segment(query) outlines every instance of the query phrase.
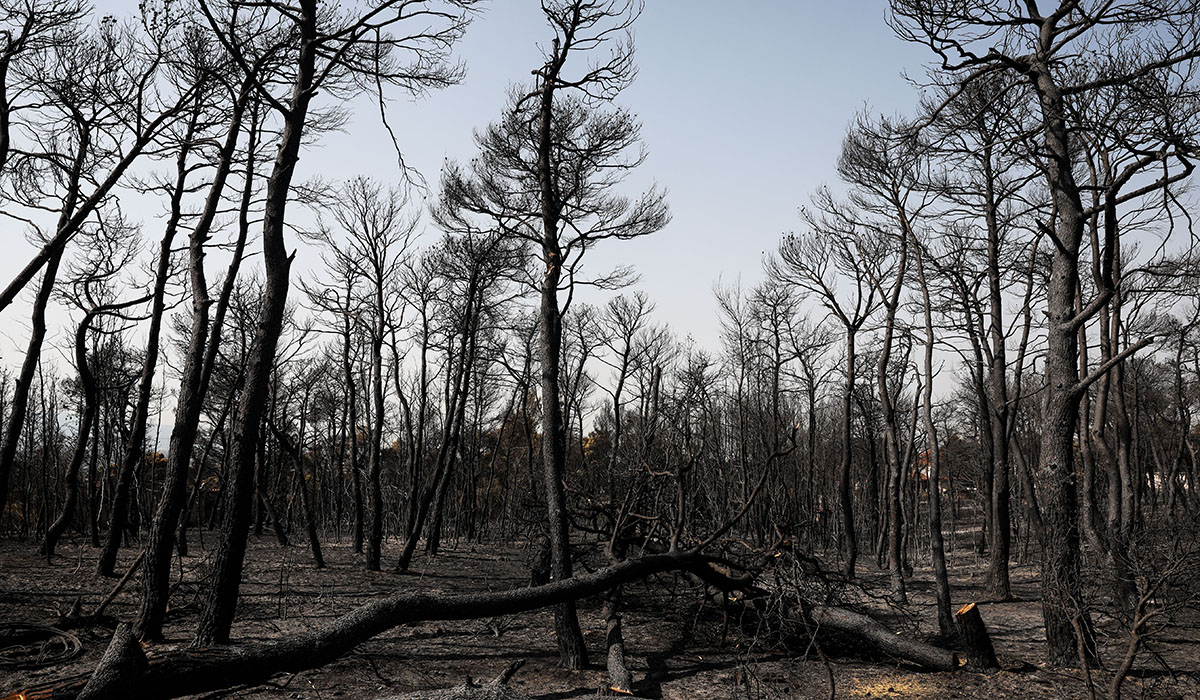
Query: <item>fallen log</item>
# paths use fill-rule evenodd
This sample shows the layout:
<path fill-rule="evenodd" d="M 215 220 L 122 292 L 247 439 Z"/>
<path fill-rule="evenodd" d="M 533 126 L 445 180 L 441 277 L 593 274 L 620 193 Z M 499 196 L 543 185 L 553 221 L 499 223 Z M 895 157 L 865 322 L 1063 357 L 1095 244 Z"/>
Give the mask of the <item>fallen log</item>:
<path fill-rule="evenodd" d="M 378 634 L 404 624 L 428 621 L 473 619 L 520 613 L 583 598 L 657 574 L 675 571 L 690 572 L 708 584 L 726 590 L 738 590 L 748 585 L 747 580 L 730 576 L 713 568 L 714 559 L 696 553 L 679 552 L 635 558 L 588 574 L 540 586 L 500 592 L 451 595 L 432 593 L 406 593 L 377 600 L 362 606 L 316 630 L 277 641 L 255 645 L 184 649 L 151 656 L 143 669 L 126 671 L 119 679 L 107 678 L 94 693 L 89 689 L 88 700 L 135 697 L 144 700 L 162 700 L 243 685 L 256 685 L 283 671 L 294 673 L 325 665 Z M 7 697 L 28 700 L 77 700 L 89 678 L 75 677 L 25 689 Z M 111 644 L 125 648 L 118 633 Z M 113 667 L 100 664 L 97 673 Z"/>
<path fill-rule="evenodd" d="M 948 650 L 900 635 L 866 615 L 843 608 L 830 606 L 813 606 L 809 611 L 812 626 L 818 634 L 822 628 L 849 634 L 868 641 L 885 653 L 930 670 L 941 671 L 957 671 L 961 665 L 956 654 Z"/>
<path fill-rule="evenodd" d="M 379 700 L 534 700 L 531 696 L 521 693 L 503 685 L 475 685 L 468 683 L 452 688 L 427 691 L 418 691 L 397 696 L 390 696 Z"/>
<path fill-rule="evenodd" d="M 464 684 L 453 688 L 410 692 L 395 696 L 389 696 L 377 700 L 528 700 L 528 696 L 512 690 L 507 687 L 508 680 L 525 661 L 521 660 L 511 664 L 489 683 L 484 685 L 477 684 L 468 678 Z"/>
<path fill-rule="evenodd" d="M 129 625 L 122 623 L 116 629 L 109 646 L 79 696 L 79 700 L 89 700 L 102 697 L 131 696 L 126 686 L 134 679 L 138 677 L 148 664 L 146 656 L 141 646 L 133 636 Z"/>

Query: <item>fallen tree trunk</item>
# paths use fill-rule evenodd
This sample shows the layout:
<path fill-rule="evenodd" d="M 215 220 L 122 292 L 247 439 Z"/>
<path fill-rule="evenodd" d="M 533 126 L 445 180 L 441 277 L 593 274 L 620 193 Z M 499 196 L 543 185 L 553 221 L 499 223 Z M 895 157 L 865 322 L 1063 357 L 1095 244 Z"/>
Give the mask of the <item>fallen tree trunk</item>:
<path fill-rule="evenodd" d="M 469 683 L 452 688 L 426 691 L 416 691 L 397 696 L 390 696 L 379 700 L 534 700 L 531 696 L 515 691 L 504 685 L 489 684 L 483 685 L 473 685 Z"/>
<path fill-rule="evenodd" d="M 868 641 L 885 653 L 930 670 L 941 671 L 959 671 L 960 664 L 957 655 L 951 651 L 899 635 L 868 616 L 843 608 L 827 606 L 814 606 L 808 611 L 813 625 L 818 632 L 823 628 L 849 634 Z"/>
<path fill-rule="evenodd" d="M 100 697 L 129 696 L 125 689 L 132 679 L 136 679 L 147 666 L 147 659 L 142 648 L 132 634 L 129 625 L 123 623 L 118 626 L 106 651 L 79 696 L 80 700 L 87 700 Z"/>
<path fill-rule="evenodd" d="M 134 697 L 144 700 L 161 700 L 237 686 L 258 684 L 281 672 L 298 672 L 325 665 L 378 634 L 403 624 L 427 621 L 471 619 L 521 613 L 587 597 L 652 575 L 683 570 L 720 589 L 735 590 L 748 586 L 747 580 L 731 577 L 713 568 L 713 558 L 697 554 L 683 552 L 648 556 L 630 560 L 587 574 L 535 587 L 499 592 L 452 595 L 429 593 L 407 593 L 377 600 L 362 606 L 316 630 L 269 643 L 253 645 L 186 649 L 151 656 L 146 667 L 118 680 L 107 678 L 103 688 L 120 687 L 120 692 L 106 692 L 101 688 L 89 689 L 88 700 Z M 77 700 L 89 678 L 76 676 L 9 695 L 27 700 Z"/>

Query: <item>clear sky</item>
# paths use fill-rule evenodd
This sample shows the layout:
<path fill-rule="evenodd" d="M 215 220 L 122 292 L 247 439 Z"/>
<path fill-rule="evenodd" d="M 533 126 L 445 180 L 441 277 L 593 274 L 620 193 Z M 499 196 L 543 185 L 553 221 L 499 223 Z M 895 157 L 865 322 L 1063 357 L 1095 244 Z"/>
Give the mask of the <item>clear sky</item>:
<path fill-rule="evenodd" d="M 880 0 L 834 3 L 811 0 L 649 0 L 635 27 L 638 79 L 618 100 L 640 117 L 649 158 L 629 182 L 631 195 L 653 181 L 666 188 L 673 218 L 666 230 L 638 241 L 611 241 L 589 253 L 588 269 L 598 273 L 618 264 L 633 264 L 641 274 L 640 287 L 657 303 L 656 318 L 715 350 L 718 325 L 711 290 L 716 279 L 752 284 L 761 278 L 761 255 L 798 224 L 797 210 L 817 187 L 836 178 L 834 167 L 846 123 L 863 106 L 888 113 L 910 111 L 917 94 L 901 75 L 904 69 L 919 77 L 928 52 L 895 39 L 885 22 L 886 3 Z M 468 70 L 466 82 L 415 102 L 397 101 L 390 110 L 405 157 L 435 186 L 443 158 L 468 160 L 475 154 L 471 131 L 496 119 L 504 107 L 509 83 L 528 80 L 551 36 L 536 0 L 492 0 L 458 48 Z M 348 133 L 331 136 L 305 160 L 331 176 L 350 176 L 364 170 L 386 178 L 396 172 L 375 114 L 360 109 Z"/>
<path fill-rule="evenodd" d="M 617 264 L 633 264 L 641 274 L 640 287 L 658 304 L 655 319 L 715 350 L 718 324 L 711 292 L 714 281 L 754 283 L 761 278 L 761 255 L 798 224 L 797 210 L 818 186 L 836 180 L 834 166 L 845 125 L 858 109 L 907 113 L 917 96 L 901 73 L 920 75 L 928 52 L 895 39 L 885 22 L 886 3 L 880 0 L 835 3 L 812 0 L 649 0 L 635 28 L 639 77 L 619 100 L 640 117 L 649 158 L 630 182 L 630 195 L 654 181 L 668 190 L 673 219 L 668 228 L 650 238 L 627 242 L 614 241 L 589 253 L 591 272 L 604 271 Z M 491 0 L 456 50 L 468 69 L 465 83 L 416 100 L 398 96 L 388 109 L 405 157 L 435 188 L 443 159 L 469 160 L 475 153 L 471 132 L 500 115 L 509 83 L 528 80 L 551 36 L 535 0 Z M 398 177 L 394 157 L 375 110 L 366 104 L 356 110 L 346 132 L 327 135 L 301 158 L 298 175 L 338 179 L 364 173 L 386 182 Z M 27 307 L 17 303 L 0 317 L 0 361 L 15 367 L 24 341 Z M 6 232 L 0 274 L 7 281 L 33 252 L 16 229 Z M 101 11 L 120 15 L 133 9 L 132 2 L 100 2 Z M 69 329 L 52 327 L 49 342 L 60 348 L 68 341 Z M 153 211 L 144 217 L 148 243 L 159 236 Z M 302 252 L 301 261 L 316 258 Z"/>

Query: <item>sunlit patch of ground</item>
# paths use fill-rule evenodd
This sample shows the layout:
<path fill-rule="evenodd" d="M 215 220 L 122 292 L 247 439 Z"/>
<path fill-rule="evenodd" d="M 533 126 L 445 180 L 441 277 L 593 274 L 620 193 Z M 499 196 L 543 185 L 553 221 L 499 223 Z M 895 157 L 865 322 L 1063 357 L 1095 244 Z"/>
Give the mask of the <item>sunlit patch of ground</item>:
<path fill-rule="evenodd" d="M 937 697 L 944 693 L 944 688 L 930 684 L 926 679 L 909 674 L 891 674 L 883 677 L 857 680 L 853 681 L 844 688 L 847 696 L 855 698 L 903 698 L 913 700 L 920 700 Z"/>

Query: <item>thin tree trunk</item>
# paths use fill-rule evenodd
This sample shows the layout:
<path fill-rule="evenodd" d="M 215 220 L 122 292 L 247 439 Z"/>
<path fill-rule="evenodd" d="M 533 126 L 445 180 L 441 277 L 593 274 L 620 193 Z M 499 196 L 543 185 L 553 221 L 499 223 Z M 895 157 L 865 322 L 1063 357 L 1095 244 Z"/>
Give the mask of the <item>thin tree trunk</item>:
<path fill-rule="evenodd" d="M 192 295 L 192 321 L 179 388 L 162 492 L 148 535 L 142 582 L 143 595 L 133 633 L 141 640 L 160 640 L 167 603 L 171 555 L 177 542 L 183 544 L 180 556 L 186 551 L 186 540 L 176 534 L 184 532 L 180 519 L 186 508 L 187 481 L 202 411 L 226 309 L 245 246 L 247 226 L 242 225 L 219 301 L 217 316 L 210 330 L 209 309 L 211 303 L 204 266 L 204 248 L 221 202 L 239 136 L 249 88 L 248 83 L 236 103 L 201 217 L 193 228 L 189 240 L 189 271 Z M 247 151 L 246 187 L 252 182 L 257 115 L 251 120 L 251 136 Z M 241 216 L 245 219 L 247 202 L 244 191 Z"/>
<path fill-rule="evenodd" d="M 838 482 L 839 503 L 843 529 L 843 573 L 847 579 L 854 579 L 858 550 L 858 545 L 855 530 L 852 497 L 851 470 L 852 464 L 852 407 L 855 376 L 856 349 L 855 345 L 857 329 L 847 324 L 846 331 L 846 350 L 845 371 L 846 375 L 842 398 L 841 448 Z"/>
<path fill-rule="evenodd" d="M 383 429 L 384 425 L 384 384 L 382 364 L 382 355 L 385 315 L 383 292 L 384 279 L 376 279 L 375 300 L 375 322 L 371 332 L 371 394 L 373 406 L 368 455 L 368 491 L 370 518 L 370 530 L 367 538 L 366 567 L 368 571 L 379 571 L 383 533 L 383 512 L 381 482 Z"/>
<path fill-rule="evenodd" d="M 182 202 L 187 187 L 188 161 L 200 113 L 198 108 L 193 113 L 185 131 L 176 163 L 176 179 L 170 196 L 170 211 L 159 250 L 145 357 L 130 433 L 121 467 L 117 490 L 115 494 L 107 538 L 97 564 L 96 573 L 105 576 L 113 575 L 122 532 L 124 528 L 129 491 L 129 481 L 138 465 L 144 460 L 147 424 L 159 352 L 162 317 L 165 310 L 166 286 L 170 276 L 172 248 L 183 213 Z M 176 493 L 170 495 L 177 500 L 182 497 Z"/>
<path fill-rule="evenodd" d="M 75 358 L 83 400 L 75 444 L 65 477 L 65 497 L 61 513 L 48 529 L 39 551 L 48 558 L 52 557 L 58 541 L 62 534 L 71 523 L 78 498 L 79 482 L 79 471 L 86 456 L 89 441 L 98 411 L 98 390 L 94 376 L 90 370 L 87 360 L 87 336 L 93 320 L 103 309 L 97 305 L 87 312 L 77 328 L 75 336 Z"/>
<path fill-rule="evenodd" d="M 939 630 L 944 639 L 952 637 L 956 631 L 951 606 L 951 593 L 949 587 L 942 526 L 940 442 L 936 424 L 933 418 L 933 359 L 935 343 L 933 321 L 933 313 L 928 284 L 925 274 L 924 249 L 914 240 L 914 251 L 917 257 L 917 269 L 922 297 L 925 340 L 923 362 L 925 379 L 922 391 L 922 419 L 927 438 L 927 455 L 929 495 L 929 530 L 934 584 Z"/>

